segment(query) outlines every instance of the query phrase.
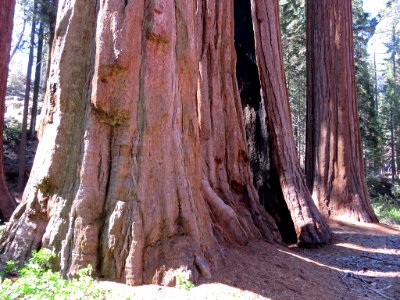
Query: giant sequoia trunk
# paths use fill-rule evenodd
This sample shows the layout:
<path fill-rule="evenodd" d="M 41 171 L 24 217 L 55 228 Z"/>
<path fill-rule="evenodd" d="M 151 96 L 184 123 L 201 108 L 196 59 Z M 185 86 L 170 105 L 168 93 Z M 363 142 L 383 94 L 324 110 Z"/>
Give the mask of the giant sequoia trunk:
<path fill-rule="evenodd" d="M 377 220 L 370 203 L 364 175 L 357 107 L 353 52 L 352 17 L 351 0 L 329 0 L 325 1 L 307 1 L 307 43 L 308 85 L 307 108 L 307 142 L 306 165 L 307 184 L 312 193 L 313 199 L 318 204 L 321 211 L 327 216 L 335 216 L 340 215 L 366 222 L 373 222 Z"/>
<path fill-rule="evenodd" d="M 4 123 L 5 101 L 7 81 L 8 67 L 12 33 L 15 2 L 15 0 L 2 0 L 0 4 L 0 19 L 2 23 L 0 27 L 0 131 L 1 135 L 0 140 L 0 222 L 3 222 L 9 219 L 16 206 L 16 203 L 8 189 L 5 181 L 3 165 L 3 127 Z"/>
<path fill-rule="evenodd" d="M 278 174 L 279 180 L 283 195 L 292 217 L 299 244 L 304 246 L 327 243 L 331 238 L 331 232 L 325 220 L 321 215 L 313 202 L 302 175 L 299 162 L 297 157 L 292 129 L 289 102 L 284 72 L 281 36 L 279 26 L 279 0 L 252 0 L 252 17 L 255 36 L 255 49 L 261 85 L 264 99 L 272 150 L 273 163 Z"/>
<path fill-rule="evenodd" d="M 23 197 L 23 201 L 13 216 L 0 245 L 1 260 L 15 259 L 23 262 L 37 247 L 50 247 L 58 253 L 62 273 L 68 276 L 89 263 L 95 266 L 101 276 L 123 281 L 133 285 L 144 283 L 171 284 L 176 270 L 189 273 L 194 280 L 198 275 L 209 276 L 210 270 L 220 259 L 220 244 L 245 244 L 251 237 L 279 241 L 280 237 L 273 220 L 261 207 L 252 181 L 247 154 L 240 102 L 235 73 L 235 55 L 233 45 L 233 1 L 182 0 L 168 1 L 99 1 L 74 0 L 60 2 L 52 64 L 40 129 L 40 142 L 32 173 Z"/>

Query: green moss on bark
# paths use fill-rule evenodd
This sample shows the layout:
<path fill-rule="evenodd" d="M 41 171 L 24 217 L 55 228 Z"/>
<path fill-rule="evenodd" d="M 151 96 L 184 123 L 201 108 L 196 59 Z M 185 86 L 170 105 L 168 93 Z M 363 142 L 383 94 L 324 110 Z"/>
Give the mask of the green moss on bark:
<path fill-rule="evenodd" d="M 127 123 L 127 122 L 129 118 L 129 112 L 125 110 L 116 110 L 112 112 L 108 113 L 100 109 L 93 107 L 95 114 L 99 121 L 108 125 L 112 127 L 120 126 Z"/>
<path fill-rule="evenodd" d="M 159 44 L 165 45 L 169 43 L 169 41 L 161 36 L 153 32 L 148 32 L 147 34 L 147 38 L 150 40 L 155 42 Z"/>

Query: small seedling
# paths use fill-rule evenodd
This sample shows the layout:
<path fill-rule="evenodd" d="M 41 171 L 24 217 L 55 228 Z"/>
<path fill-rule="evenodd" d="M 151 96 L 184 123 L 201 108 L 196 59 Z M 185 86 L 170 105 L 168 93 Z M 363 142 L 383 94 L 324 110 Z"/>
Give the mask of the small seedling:
<path fill-rule="evenodd" d="M 7 262 L 6 263 L 3 268 L 4 269 L 0 272 L 0 276 L 2 277 L 4 277 L 7 275 L 15 276 L 18 275 L 19 270 L 18 261 L 13 261 L 11 260 Z"/>
<path fill-rule="evenodd" d="M 186 277 L 185 275 L 181 274 L 177 274 L 176 277 L 176 288 L 180 289 L 184 289 L 184 290 L 188 291 L 195 287 L 193 283 L 187 278 Z"/>

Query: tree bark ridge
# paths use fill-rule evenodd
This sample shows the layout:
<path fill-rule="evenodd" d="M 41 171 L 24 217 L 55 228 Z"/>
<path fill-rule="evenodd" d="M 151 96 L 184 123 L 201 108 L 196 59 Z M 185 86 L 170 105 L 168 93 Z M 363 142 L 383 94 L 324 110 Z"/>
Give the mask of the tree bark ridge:
<path fill-rule="evenodd" d="M 0 5 L 0 18 L 2 21 L 2 25 L 0 29 L 0 103 L 0 132 L 3 133 L 4 122 L 5 102 L 6 90 L 7 84 L 8 68 L 10 53 L 12 33 L 15 4 L 15 0 L 3 0 Z M 3 141 L 3 136 L 1 136 L 0 143 L 0 222 L 8 221 L 17 205 L 17 204 L 10 192 L 5 181 L 4 170 Z"/>
<path fill-rule="evenodd" d="M 365 222 L 376 222 L 377 220 L 369 199 L 365 178 L 361 146 L 354 68 L 351 1 L 328 0 L 323 2 L 307 1 L 307 47 L 308 51 L 307 60 L 308 67 L 307 90 L 307 135 L 306 168 L 307 184 L 315 201 L 325 216 L 342 216 Z"/>
<path fill-rule="evenodd" d="M 329 242 L 332 235 L 325 219 L 321 216 L 310 195 L 302 175 L 296 152 L 291 123 L 291 118 L 283 65 L 282 45 L 279 27 L 279 1 L 258 1 L 252 0 L 252 16 L 256 47 L 256 55 L 261 85 L 267 113 L 268 129 L 271 139 L 273 162 L 277 171 L 283 195 L 292 217 L 299 245 L 308 246 L 322 244 Z"/>

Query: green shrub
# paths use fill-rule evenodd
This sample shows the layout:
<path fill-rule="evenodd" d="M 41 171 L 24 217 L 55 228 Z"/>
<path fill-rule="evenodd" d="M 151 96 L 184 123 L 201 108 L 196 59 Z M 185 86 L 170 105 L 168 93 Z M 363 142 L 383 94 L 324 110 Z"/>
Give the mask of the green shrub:
<path fill-rule="evenodd" d="M 12 261 L 8 261 L 5 265 L 3 270 L 0 274 L 2 277 L 7 274 L 10 275 L 18 275 L 19 271 L 19 269 L 18 262 Z"/>
<path fill-rule="evenodd" d="M 369 193 L 372 203 L 372 205 L 376 214 L 381 222 L 391 224 L 400 224 L 400 181 L 392 182 L 389 178 L 381 177 L 369 177 L 367 181 Z"/>
<path fill-rule="evenodd" d="M 393 185 L 392 190 L 392 192 L 394 196 L 396 199 L 400 199 L 400 182 L 396 181 Z"/>
<path fill-rule="evenodd" d="M 391 224 L 400 224 L 400 205 L 399 201 L 396 200 L 387 196 L 382 196 L 372 199 L 372 205 L 374 209 L 376 214 L 381 222 Z"/>
<path fill-rule="evenodd" d="M 188 291 L 195 287 L 194 285 L 185 275 L 181 274 L 177 274 L 176 277 L 176 288 L 183 289 L 187 291 Z"/>
<path fill-rule="evenodd" d="M 8 262 L 4 268 L 3 272 L 10 275 L 17 274 L 20 276 L 15 279 L 5 279 L 0 284 L 0 299 L 8 300 L 17 299 L 57 300 L 60 299 L 70 300 L 87 299 L 106 299 L 108 294 L 106 291 L 99 288 L 91 276 L 92 268 L 89 264 L 87 268 L 79 270 L 76 278 L 69 280 L 65 280 L 60 273 L 50 269 L 56 254 L 48 249 L 42 249 L 37 252 L 33 252 L 31 259 L 27 261 L 22 269 L 16 270 L 17 262 Z"/>
<path fill-rule="evenodd" d="M 371 198 L 373 199 L 378 198 L 382 196 L 385 196 L 391 198 L 396 198 L 393 194 L 394 187 L 392 182 L 390 179 L 383 177 L 368 177 L 367 180 L 368 191 Z"/>
<path fill-rule="evenodd" d="M 22 130 L 22 124 L 15 119 L 12 119 L 7 122 L 6 123 L 3 132 L 3 140 L 5 144 L 9 145 L 9 147 L 17 149 L 19 143 Z"/>
<path fill-rule="evenodd" d="M 10 96 L 16 96 L 23 97 L 25 92 L 26 82 L 26 75 L 21 72 L 18 71 L 17 73 L 14 72 L 10 72 L 7 82 L 7 95 Z"/>

